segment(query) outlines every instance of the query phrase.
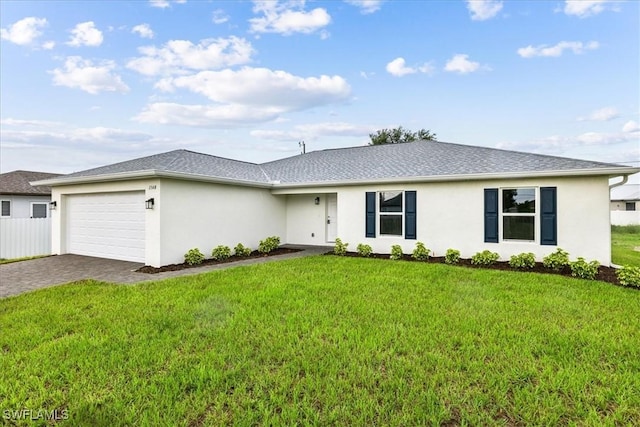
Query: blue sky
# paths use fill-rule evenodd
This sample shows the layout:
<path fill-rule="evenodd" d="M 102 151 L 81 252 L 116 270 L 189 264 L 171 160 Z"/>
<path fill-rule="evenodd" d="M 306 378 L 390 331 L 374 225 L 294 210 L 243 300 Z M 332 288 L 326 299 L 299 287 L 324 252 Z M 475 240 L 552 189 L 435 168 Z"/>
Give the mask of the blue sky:
<path fill-rule="evenodd" d="M 430 129 L 443 141 L 637 165 L 640 157 L 640 2 L 596 0 L 566 1 L 455 0 L 439 1 L 197 1 L 193 0 L 107 1 L 4 1 L 0 2 L 1 45 L 0 50 L 0 169 L 4 172 L 19 169 L 66 173 L 160 152 L 181 148 L 247 161 L 262 162 L 298 154 L 298 142 L 304 140 L 309 151 L 367 144 L 369 133 L 382 128 Z"/>

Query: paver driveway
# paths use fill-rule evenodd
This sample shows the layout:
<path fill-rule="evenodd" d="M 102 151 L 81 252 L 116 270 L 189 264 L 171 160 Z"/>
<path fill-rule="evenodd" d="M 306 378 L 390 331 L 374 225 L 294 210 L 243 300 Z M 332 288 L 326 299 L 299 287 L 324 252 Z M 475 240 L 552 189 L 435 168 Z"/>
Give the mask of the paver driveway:
<path fill-rule="evenodd" d="M 262 258 L 254 258 L 230 263 L 206 266 L 156 274 L 137 273 L 133 271 L 144 265 L 140 263 L 66 254 L 0 265 L 0 298 L 15 295 L 32 290 L 69 282 L 87 279 L 93 279 L 115 283 L 135 283 L 185 275 L 190 275 L 218 269 L 222 269 L 237 266 L 319 254 L 326 252 L 330 248 L 324 247 L 294 246 L 303 250 L 294 253 Z"/>

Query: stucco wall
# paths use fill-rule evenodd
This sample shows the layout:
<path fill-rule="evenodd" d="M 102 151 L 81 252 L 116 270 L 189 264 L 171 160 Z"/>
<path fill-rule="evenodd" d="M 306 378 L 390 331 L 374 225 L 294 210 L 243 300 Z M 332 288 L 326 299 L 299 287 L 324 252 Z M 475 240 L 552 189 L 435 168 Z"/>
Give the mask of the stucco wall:
<path fill-rule="evenodd" d="M 226 245 L 232 248 L 239 242 L 256 250 L 260 240 L 273 235 L 280 236 L 282 243 L 286 242 L 285 218 L 286 214 L 286 197 L 273 195 L 266 189 L 166 179 L 162 179 L 157 191 L 155 215 L 159 215 L 161 224 L 160 241 L 158 245 L 161 249 L 159 265 L 183 262 L 185 253 L 192 248 L 196 247 L 209 257 L 212 249 L 218 245 Z"/>
<path fill-rule="evenodd" d="M 448 248 L 459 249 L 463 257 L 470 258 L 474 253 L 486 249 L 498 252 L 503 260 L 508 260 L 511 255 L 523 252 L 533 252 L 539 260 L 559 247 L 567 250 L 572 258 L 582 256 L 589 260 L 595 259 L 605 265 L 610 265 L 610 232 L 608 179 L 599 177 L 587 178 L 562 178 L 478 181 L 447 183 L 433 183 L 350 186 L 324 190 L 338 192 L 338 237 L 350 244 L 349 249 L 354 251 L 358 243 L 370 244 L 375 252 L 389 253 L 391 245 L 400 244 L 406 254 L 413 250 L 416 240 L 407 240 L 398 237 L 384 236 L 365 238 L 365 191 L 417 190 L 417 241 L 422 241 L 438 256 L 442 256 Z M 536 215 L 536 242 L 502 241 L 498 243 L 484 243 L 484 219 L 483 212 L 485 188 L 538 187 L 542 186 L 557 186 L 558 220 L 558 246 L 540 246 L 539 212 Z M 288 211 L 290 218 L 294 209 L 292 204 Z M 537 200 L 539 210 L 539 196 Z"/>
<path fill-rule="evenodd" d="M 11 202 L 11 213 L 10 218 L 31 218 L 31 203 L 44 203 L 48 205 L 51 199 L 51 196 L 31 196 L 9 195 L 0 195 L 0 200 L 7 200 Z M 49 209 L 47 205 L 47 216 L 49 213 Z"/>
<path fill-rule="evenodd" d="M 310 194 L 290 195 L 286 196 L 287 205 L 286 214 L 286 242 L 292 244 L 317 245 L 327 245 L 326 234 L 327 194 L 313 193 Z M 315 205 L 315 197 L 319 197 L 320 201 L 319 205 Z"/>

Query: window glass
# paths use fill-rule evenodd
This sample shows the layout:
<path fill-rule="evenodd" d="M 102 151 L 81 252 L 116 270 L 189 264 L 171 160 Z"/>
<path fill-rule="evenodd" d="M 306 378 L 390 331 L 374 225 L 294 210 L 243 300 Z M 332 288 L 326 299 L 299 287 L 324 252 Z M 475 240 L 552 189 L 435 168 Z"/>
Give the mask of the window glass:
<path fill-rule="evenodd" d="M 402 235 L 402 215 L 380 215 L 380 234 L 393 235 Z"/>
<path fill-rule="evenodd" d="M 46 218 L 47 216 L 47 204 L 35 203 L 32 206 L 32 218 Z"/>
<path fill-rule="evenodd" d="M 402 212 L 403 193 L 400 191 L 389 191 L 385 192 L 379 192 L 380 204 L 380 212 Z"/>
<path fill-rule="evenodd" d="M 626 211 L 634 211 L 636 210 L 636 206 L 635 202 L 626 202 L 625 207 Z"/>
<path fill-rule="evenodd" d="M 535 240 L 535 228 L 534 224 L 535 216 L 503 216 L 503 239 L 510 240 L 527 240 L 531 241 Z"/>
<path fill-rule="evenodd" d="M 1 216 L 11 216 L 10 201 L 1 201 Z"/>
<path fill-rule="evenodd" d="M 535 189 L 531 188 L 525 188 L 523 189 L 504 189 L 502 193 L 503 198 L 502 209 L 503 213 L 535 213 Z"/>

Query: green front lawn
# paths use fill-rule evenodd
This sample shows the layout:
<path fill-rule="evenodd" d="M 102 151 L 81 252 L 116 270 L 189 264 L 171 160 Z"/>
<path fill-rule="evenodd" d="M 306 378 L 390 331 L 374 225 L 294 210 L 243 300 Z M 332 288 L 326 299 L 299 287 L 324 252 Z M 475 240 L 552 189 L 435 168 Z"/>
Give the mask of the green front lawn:
<path fill-rule="evenodd" d="M 636 250 L 636 248 L 640 248 L 640 226 L 612 226 L 612 234 L 611 238 L 612 242 L 612 261 L 614 264 L 640 267 L 640 251 Z"/>
<path fill-rule="evenodd" d="M 70 284 L 0 300 L 0 409 L 57 410 L 70 418 L 63 425 L 363 425 L 559 425 L 640 425 L 640 354 L 639 291 L 598 282 L 590 282 L 553 275 L 484 270 L 397 261 L 319 256 L 243 267 L 134 286 L 87 282 Z"/>

